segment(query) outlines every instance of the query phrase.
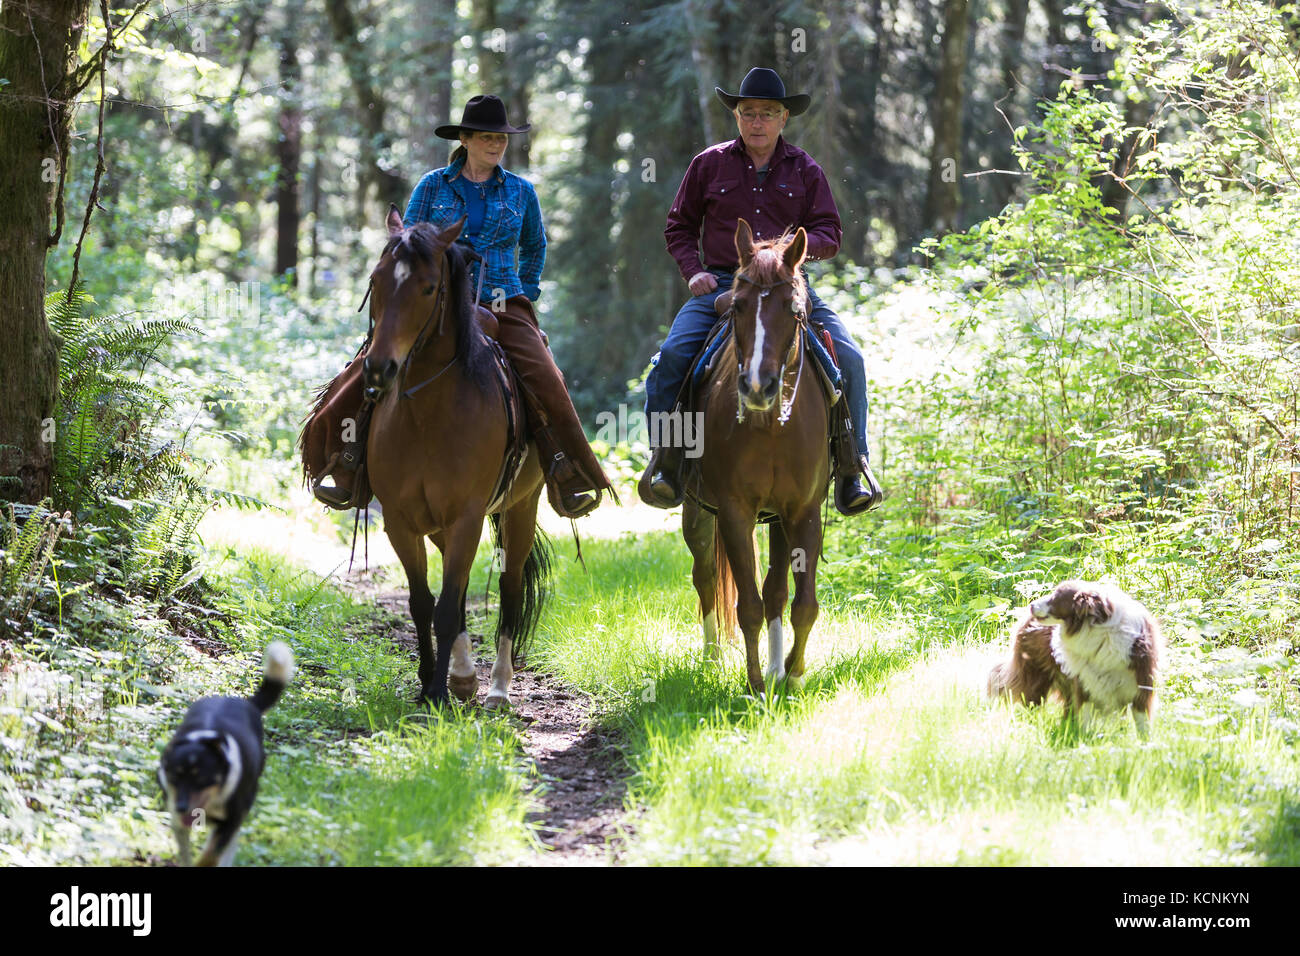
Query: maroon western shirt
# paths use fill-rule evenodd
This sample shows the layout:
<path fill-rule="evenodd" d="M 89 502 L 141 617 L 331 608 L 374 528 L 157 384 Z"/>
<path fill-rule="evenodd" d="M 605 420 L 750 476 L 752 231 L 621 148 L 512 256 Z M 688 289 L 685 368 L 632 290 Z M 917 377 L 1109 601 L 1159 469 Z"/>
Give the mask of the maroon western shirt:
<path fill-rule="evenodd" d="M 707 267 L 733 270 L 738 266 L 734 238 L 738 218 L 745 218 L 758 239 L 776 239 L 786 228 L 804 227 L 808 237 L 808 259 L 827 259 L 837 254 L 842 236 L 840 219 L 824 171 L 807 153 L 778 137 L 765 179 L 760 185 L 751 160 L 740 138 L 713 146 L 694 157 L 675 197 L 664 233 L 668 248 L 686 281 Z M 703 261 L 699 253 L 702 239 Z"/>

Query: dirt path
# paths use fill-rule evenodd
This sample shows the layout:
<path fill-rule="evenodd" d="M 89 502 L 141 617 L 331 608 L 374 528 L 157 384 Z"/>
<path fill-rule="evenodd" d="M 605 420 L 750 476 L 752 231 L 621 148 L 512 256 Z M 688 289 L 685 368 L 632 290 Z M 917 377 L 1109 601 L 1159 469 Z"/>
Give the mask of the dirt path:
<path fill-rule="evenodd" d="M 623 807 L 627 771 L 619 757 L 617 740 L 592 722 L 593 706 L 592 698 L 545 673 L 522 669 L 513 680 L 511 695 L 526 754 L 534 762 L 538 774 L 531 794 L 539 808 L 528 816 L 548 850 L 537 857 L 538 865 L 601 865 L 618 862 L 623 846 L 622 830 L 630 825 Z M 417 652 L 415 633 L 409 617 L 406 592 L 379 587 L 373 576 L 362 572 L 343 578 L 343 585 L 391 613 L 390 637 L 411 655 L 413 669 Z M 491 661 L 485 658 L 483 633 L 490 635 L 496 609 L 494 603 L 487 613 L 471 594 L 468 616 L 480 686 L 478 705 L 482 703 L 490 677 Z"/>

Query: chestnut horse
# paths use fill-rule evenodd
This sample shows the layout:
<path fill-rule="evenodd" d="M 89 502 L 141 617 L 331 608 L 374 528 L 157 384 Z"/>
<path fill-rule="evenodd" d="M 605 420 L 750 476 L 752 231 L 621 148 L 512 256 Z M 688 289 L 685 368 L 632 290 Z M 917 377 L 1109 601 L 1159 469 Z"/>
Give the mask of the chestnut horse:
<path fill-rule="evenodd" d="M 802 227 L 791 237 L 755 243 L 748 223 L 740 219 L 735 236 L 739 264 L 731 291 L 734 334 L 716 361 L 716 370 L 703 391 L 703 446 L 683 509 L 683 534 L 693 557 L 693 581 L 700 598 L 706 657 L 717 661 L 719 623 L 730 634 L 738 617 L 745 641 L 747 681 L 752 692 L 761 694 L 766 686 L 759 658 L 759 635 L 766 621 L 769 646 L 768 682 L 786 681 L 793 690 L 803 684 L 805 646 L 818 613 L 814 579 L 822 542 L 821 511 L 829 481 L 829 405 L 803 342 L 808 307 L 805 283 L 799 268 L 806 255 L 807 239 Z M 755 526 L 762 513 L 771 513 L 769 566 L 760 595 L 756 582 Z M 782 622 L 793 569 L 796 590 L 790 613 L 795 638 L 785 658 Z"/>
<path fill-rule="evenodd" d="M 490 344 L 479 325 L 466 276 L 466 252 L 453 244 L 464 225 L 463 219 L 441 231 L 427 222 L 405 229 L 397 207 L 390 207 L 386 223 L 390 239 L 370 277 L 373 336 L 357 375 L 355 363 L 324 390 L 302 433 L 304 471 L 318 477 L 325 465 L 325 414 L 334 401 L 360 405 L 362 384 L 376 400 L 367 442 L 367 478 L 382 507 L 385 531 L 408 577 L 410 610 L 418 635 L 420 699 L 440 705 L 448 700 L 448 676 L 455 696 L 470 701 L 477 695 L 478 681 L 465 624 L 465 598 L 471 568 L 508 447 L 508 416 Z M 501 569 L 497 653 L 485 707 L 508 707 L 513 665 L 538 622 L 549 570 L 549 548 L 535 523 L 543 480 L 535 447 L 531 445 L 514 481 L 492 513 Z M 426 534 L 442 554 L 442 589 L 436 603 L 427 581 Z"/>

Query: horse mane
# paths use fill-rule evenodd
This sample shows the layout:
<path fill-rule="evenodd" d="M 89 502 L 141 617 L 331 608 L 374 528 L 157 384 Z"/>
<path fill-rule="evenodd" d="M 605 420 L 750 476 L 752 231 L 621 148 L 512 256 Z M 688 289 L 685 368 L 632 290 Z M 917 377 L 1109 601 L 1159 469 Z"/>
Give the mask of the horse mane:
<path fill-rule="evenodd" d="M 494 376 L 492 351 L 478 324 L 469 281 L 469 249 L 461 244 L 453 243 L 446 247 L 444 265 L 448 273 L 449 300 L 457 338 L 456 360 L 469 380 L 482 389 L 490 389 Z M 439 242 L 437 229 L 429 222 L 421 222 L 392 238 L 385 248 L 398 261 L 417 259 L 426 264 L 432 264 Z"/>
<path fill-rule="evenodd" d="M 468 251 L 454 242 L 444 253 L 448 277 L 449 301 L 457 336 L 456 362 L 461 366 L 467 379 L 484 392 L 493 387 L 495 375 L 492 350 L 478 325 L 468 279 Z M 308 483 L 317 470 L 325 466 L 323 446 L 314 430 L 317 420 L 343 383 L 345 373 L 341 372 L 316 391 L 314 402 L 302 426 L 297 443 L 302 462 L 304 483 Z M 384 254 L 392 253 L 396 259 L 418 259 L 431 264 L 438 246 L 437 230 L 429 223 L 420 223 L 403 233 L 390 239 L 384 249 Z M 354 357 L 353 362 L 361 359 L 364 345 Z"/>
<path fill-rule="evenodd" d="M 807 292 L 806 283 L 801 269 L 790 270 L 785 266 L 784 251 L 795 238 L 788 227 L 779 237 L 754 243 L 752 258 L 747 266 L 737 271 L 733 284 L 733 291 L 738 291 L 741 275 L 754 284 L 762 286 L 791 281 L 796 302 L 807 303 Z"/>

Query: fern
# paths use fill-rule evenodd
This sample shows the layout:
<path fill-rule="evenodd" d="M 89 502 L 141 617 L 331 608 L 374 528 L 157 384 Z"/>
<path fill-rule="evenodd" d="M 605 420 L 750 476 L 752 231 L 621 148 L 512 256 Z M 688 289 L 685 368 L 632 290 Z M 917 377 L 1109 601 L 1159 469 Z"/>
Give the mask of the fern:
<path fill-rule="evenodd" d="M 9 503 L 0 517 L 0 618 L 7 622 L 11 618 L 20 621 L 27 617 L 38 595 L 57 540 L 63 526 L 58 514 L 48 510 L 48 499 L 37 506 L 25 507 Z"/>

